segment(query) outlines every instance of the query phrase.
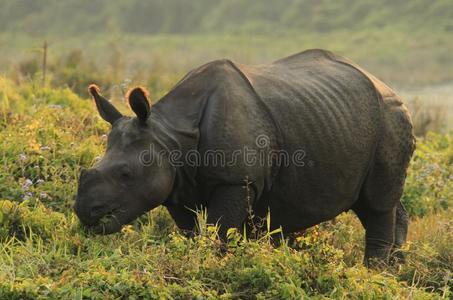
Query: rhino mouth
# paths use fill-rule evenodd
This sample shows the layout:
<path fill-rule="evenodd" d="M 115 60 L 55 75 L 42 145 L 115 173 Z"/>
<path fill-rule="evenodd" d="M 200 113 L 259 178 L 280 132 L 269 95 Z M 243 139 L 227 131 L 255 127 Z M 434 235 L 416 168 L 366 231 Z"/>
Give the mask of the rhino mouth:
<path fill-rule="evenodd" d="M 121 221 L 121 209 L 114 209 L 106 213 L 95 222 L 87 226 L 88 230 L 96 234 L 100 234 L 105 235 L 115 233 L 120 231 L 123 225 Z"/>
<path fill-rule="evenodd" d="M 100 234 L 105 235 L 115 233 L 120 231 L 122 227 L 121 223 L 115 215 L 111 214 L 113 215 L 108 215 L 101 218 L 96 224 L 89 227 L 90 231 L 91 231 L 96 234 Z"/>

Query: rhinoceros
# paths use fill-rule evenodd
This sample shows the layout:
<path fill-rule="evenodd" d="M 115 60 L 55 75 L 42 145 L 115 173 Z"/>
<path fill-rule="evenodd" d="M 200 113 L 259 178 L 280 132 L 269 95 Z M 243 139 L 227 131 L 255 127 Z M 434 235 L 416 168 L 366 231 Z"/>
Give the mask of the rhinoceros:
<path fill-rule="evenodd" d="M 104 234 L 116 232 L 142 214 L 160 205 L 165 206 L 179 228 L 191 231 L 195 226 L 195 211 L 201 207 L 207 209 L 207 223 L 219 225 L 219 236 L 224 241 L 230 228 L 247 228 L 250 213 L 254 219 L 270 216 L 271 229 L 280 229 L 285 234 L 297 232 L 335 217 L 345 211 L 354 210 L 366 231 L 365 260 L 389 261 L 391 254 L 405 242 L 409 217 L 400 201 L 408 165 L 415 147 L 415 142 L 410 115 L 402 101 L 388 86 L 348 59 L 324 50 L 312 49 L 263 65 L 243 65 L 226 59 L 213 61 L 191 71 L 152 107 L 145 89 L 137 86 L 126 95 L 135 117 L 124 116 L 103 96 L 96 85 L 88 87 L 100 116 L 112 125 L 104 157 L 90 169 L 82 170 L 74 209 L 82 224 Z"/>

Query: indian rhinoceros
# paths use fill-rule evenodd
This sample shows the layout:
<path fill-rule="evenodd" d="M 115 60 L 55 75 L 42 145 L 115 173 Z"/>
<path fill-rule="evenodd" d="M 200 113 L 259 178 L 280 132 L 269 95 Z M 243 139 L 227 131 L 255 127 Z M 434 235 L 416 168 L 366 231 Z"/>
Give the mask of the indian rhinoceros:
<path fill-rule="evenodd" d="M 374 259 L 388 261 L 406 239 L 408 218 L 400 201 L 409 162 L 415 147 L 411 119 L 401 99 L 385 84 L 349 60 L 324 50 L 315 49 L 296 54 L 266 65 L 245 65 L 226 60 L 215 60 L 191 71 L 154 105 L 150 106 L 146 91 L 139 87 L 130 91 L 127 97 L 135 117 L 123 116 L 92 84 L 89 88 L 101 117 L 112 125 L 104 157 L 90 169 L 81 172 L 75 207 L 75 211 L 83 224 L 101 233 L 113 233 L 145 212 L 163 204 L 180 229 L 191 230 L 195 227 L 195 211 L 201 207 L 207 208 L 207 223 L 218 224 L 220 238 L 225 240 L 228 228 L 243 229 L 252 211 L 254 218 L 265 218 L 269 211 L 272 229 L 281 228 L 284 234 L 300 231 L 350 210 L 355 212 L 366 230 L 365 262 Z"/>

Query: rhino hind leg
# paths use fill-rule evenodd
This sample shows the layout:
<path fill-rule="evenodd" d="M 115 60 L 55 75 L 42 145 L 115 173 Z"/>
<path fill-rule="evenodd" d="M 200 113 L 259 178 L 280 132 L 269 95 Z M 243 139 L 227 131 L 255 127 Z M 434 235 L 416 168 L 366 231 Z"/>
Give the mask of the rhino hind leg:
<path fill-rule="evenodd" d="M 393 263 L 397 261 L 403 261 L 402 254 L 399 250 L 406 239 L 408 224 L 408 216 L 400 201 L 403 191 L 408 166 L 415 147 L 415 139 L 413 135 L 411 121 L 406 108 L 397 96 L 390 96 L 383 99 L 384 107 L 382 134 L 377 146 L 373 162 L 361 189 L 360 197 L 359 213 L 366 224 L 366 241 L 365 262 L 367 263 L 375 257 L 380 259 L 387 263 Z"/>
<path fill-rule="evenodd" d="M 402 203 L 398 201 L 395 211 L 394 236 L 394 241 L 391 247 L 390 256 L 388 262 L 391 264 L 404 263 L 405 259 L 403 252 L 401 250 L 402 245 L 406 242 L 406 240 L 408 229 L 408 224 L 409 218 L 407 213 Z M 366 230 L 369 222 L 371 222 L 369 207 L 365 206 L 363 201 L 357 201 L 355 205 L 352 208 L 352 209 L 358 217 L 362 224 Z M 370 255 L 372 256 L 372 253 L 366 252 L 365 264 L 368 264 L 367 260 Z M 368 245 L 368 250 L 370 246 L 373 247 L 374 242 L 369 240 Z"/>
<path fill-rule="evenodd" d="M 357 203 L 352 208 L 356 213 L 361 221 L 366 231 L 365 264 L 368 266 L 373 266 L 380 262 L 387 264 L 403 260 L 402 253 L 398 250 L 405 241 L 407 233 L 407 215 L 400 201 L 403 189 L 405 176 L 406 166 L 396 170 L 391 163 L 377 162 L 371 169 L 364 183 Z"/>
<path fill-rule="evenodd" d="M 394 245 L 395 219 L 395 209 L 385 212 L 370 212 L 367 217 L 367 221 L 368 223 L 365 237 L 366 241 L 365 250 L 365 264 L 368 266 L 376 266 L 382 263 L 387 264 L 390 262 L 391 255 Z"/>
<path fill-rule="evenodd" d="M 407 215 L 400 201 L 402 194 L 406 175 L 406 171 L 412 151 L 411 147 L 399 147 L 399 145 L 388 140 L 381 143 L 377 150 L 375 160 L 362 186 L 358 202 L 352 208 L 359 217 L 366 230 L 365 264 L 369 266 L 373 264 L 372 262 L 377 260 L 386 263 L 394 263 L 398 261 L 403 262 L 402 254 L 399 250 L 401 246 L 405 241 L 407 233 L 408 221 Z"/>
<path fill-rule="evenodd" d="M 396 209 L 395 230 L 395 239 L 392 251 L 391 262 L 394 263 L 404 263 L 405 260 L 403 252 L 401 250 L 402 245 L 406 242 L 406 240 L 408 229 L 408 222 L 409 218 L 407 213 L 402 203 L 398 202 Z"/>
<path fill-rule="evenodd" d="M 391 253 L 394 248 L 395 232 L 396 228 L 395 219 L 395 208 L 388 211 L 378 211 L 374 210 L 368 206 L 364 198 L 360 198 L 352 208 L 358 217 L 366 231 L 365 238 L 365 255 L 364 262 L 366 266 L 373 267 L 383 263 L 386 264 L 390 262 Z"/>

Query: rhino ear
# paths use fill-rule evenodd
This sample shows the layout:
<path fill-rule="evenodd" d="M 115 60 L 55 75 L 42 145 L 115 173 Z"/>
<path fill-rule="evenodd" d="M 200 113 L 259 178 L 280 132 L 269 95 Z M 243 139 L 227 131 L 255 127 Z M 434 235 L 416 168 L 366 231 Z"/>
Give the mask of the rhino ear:
<path fill-rule="evenodd" d="M 96 104 L 97 109 L 101 117 L 108 122 L 113 125 L 114 122 L 123 116 L 108 100 L 98 93 L 100 91 L 99 87 L 94 84 L 91 84 L 88 89 Z"/>
<path fill-rule="evenodd" d="M 132 110 L 133 110 L 137 117 L 140 122 L 144 124 L 146 121 L 149 115 L 150 111 L 150 106 L 147 95 L 148 95 L 147 91 L 144 89 L 140 87 L 136 87 L 129 92 L 127 96 L 129 104 Z"/>

